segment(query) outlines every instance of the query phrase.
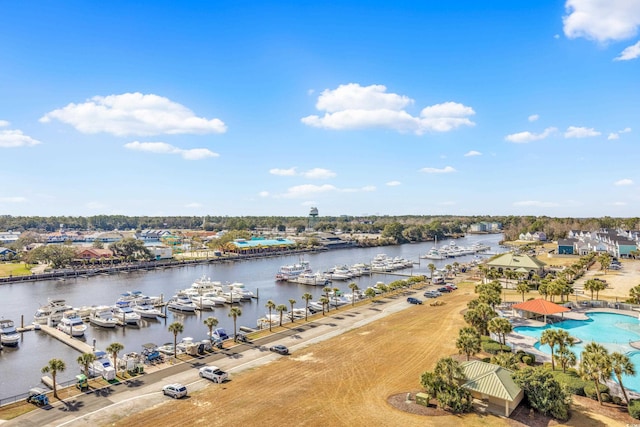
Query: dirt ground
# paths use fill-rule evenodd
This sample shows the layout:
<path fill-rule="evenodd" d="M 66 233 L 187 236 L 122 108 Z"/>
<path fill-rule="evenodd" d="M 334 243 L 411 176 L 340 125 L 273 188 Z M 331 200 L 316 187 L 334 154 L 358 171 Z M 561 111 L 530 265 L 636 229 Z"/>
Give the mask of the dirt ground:
<path fill-rule="evenodd" d="M 515 420 L 488 415 L 470 414 L 459 416 L 440 413 L 425 414 L 409 404 L 409 409 L 394 403 L 393 396 L 401 396 L 419 389 L 419 377 L 422 372 L 432 369 L 439 358 L 457 353 L 454 345 L 458 330 L 463 324 L 461 312 L 473 295 L 473 283 L 465 283 L 456 292 L 442 297 L 446 304 L 436 307 L 427 304 L 409 307 L 400 312 L 328 340 L 312 345 L 264 366 L 233 375 L 232 380 L 222 386 L 211 386 L 180 401 L 171 401 L 107 424 L 116 426 L 185 425 L 222 426 L 242 426 L 286 424 L 297 426 L 507 426 L 550 426 L 559 424 L 544 417 L 531 415 L 523 404 Z M 625 426 L 634 421 L 626 414 L 608 414 L 592 401 L 581 400 L 576 402 L 571 420 L 564 425 L 575 426 Z M 352 310 L 376 310 L 375 305 L 366 305 Z M 349 316 L 346 310 L 332 316 Z"/>

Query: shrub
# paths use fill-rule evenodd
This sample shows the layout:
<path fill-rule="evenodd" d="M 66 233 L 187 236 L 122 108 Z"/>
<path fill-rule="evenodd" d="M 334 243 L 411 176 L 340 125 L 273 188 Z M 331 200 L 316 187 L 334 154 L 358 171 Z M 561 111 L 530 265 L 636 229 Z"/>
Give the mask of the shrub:
<path fill-rule="evenodd" d="M 631 417 L 635 419 L 640 419 L 640 400 L 631 400 L 628 407 L 628 411 Z"/>
<path fill-rule="evenodd" d="M 536 359 L 535 355 L 532 353 L 526 353 L 527 356 L 531 358 L 531 364 L 527 363 L 527 365 L 533 365 L 535 363 Z M 524 360 L 523 361 L 524 363 Z"/>
<path fill-rule="evenodd" d="M 611 400 L 611 396 L 607 393 L 602 393 L 601 396 L 602 402 L 610 402 Z"/>
<path fill-rule="evenodd" d="M 584 389 L 585 396 L 586 396 L 592 399 L 597 400 L 598 399 L 596 391 L 595 386 L 593 383 L 589 382 L 585 384 Z M 602 394 L 607 393 L 608 395 L 609 389 L 607 386 L 603 384 L 599 384 L 599 388 L 601 396 L 602 398 Z"/>
<path fill-rule="evenodd" d="M 490 363 L 491 358 L 489 357 L 484 357 L 486 358 L 482 358 L 482 361 L 486 363 Z"/>
<path fill-rule="evenodd" d="M 619 396 L 615 395 L 612 395 L 611 398 L 612 403 L 616 404 L 617 405 L 622 405 L 622 400 Z"/>
<path fill-rule="evenodd" d="M 481 344 L 482 350 L 488 353 L 492 354 L 496 354 L 499 352 L 508 352 L 512 349 L 507 345 L 503 345 L 498 342 L 487 337 L 482 336 L 481 339 Z"/>
<path fill-rule="evenodd" d="M 532 357 L 528 355 L 523 355 L 525 356 L 521 357 L 521 362 L 527 364 L 525 365 L 532 366 L 534 363 L 534 361 Z"/>
<path fill-rule="evenodd" d="M 567 370 L 566 374 L 561 371 L 555 371 L 552 373 L 555 379 L 565 387 L 569 393 L 581 396 L 585 396 L 584 388 L 588 383 L 581 379 L 575 370 Z M 595 387 L 591 384 L 594 391 L 595 393 Z"/>

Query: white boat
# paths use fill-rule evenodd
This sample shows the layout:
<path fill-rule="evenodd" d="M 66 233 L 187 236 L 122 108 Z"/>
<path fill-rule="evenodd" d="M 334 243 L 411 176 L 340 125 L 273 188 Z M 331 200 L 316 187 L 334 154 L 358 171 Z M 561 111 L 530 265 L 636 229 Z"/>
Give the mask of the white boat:
<path fill-rule="evenodd" d="M 233 283 L 229 284 L 229 288 L 235 295 L 233 296 L 239 296 L 241 300 L 245 301 L 246 300 L 250 300 L 255 297 L 252 291 L 246 289 L 244 283 L 238 282 Z"/>
<path fill-rule="evenodd" d="M 170 299 L 167 304 L 167 308 L 183 312 L 188 312 L 193 313 L 196 311 L 197 307 L 191 299 L 186 293 L 180 292 Z"/>
<path fill-rule="evenodd" d="M 206 298 L 212 302 L 213 306 L 223 306 L 226 302 L 226 298 L 220 295 L 220 292 L 209 292 L 202 295 L 205 299 Z"/>
<path fill-rule="evenodd" d="M 313 273 L 303 273 L 299 275 L 295 282 L 302 284 L 318 286 L 325 286 L 329 285 L 331 281 L 329 276 L 327 274 L 319 272 Z"/>
<path fill-rule="evenodd" d="M 445 259 L 445 256 L 435 247 L 433 247 L 424 255 L 419 258 L 426 259 L 437 260 L 441 260 Z"/>
<path fill-rule="evenodd" d="M 176 346 L 176 351 L 174 351 L 174 347 L 173 343 L 167 343 L 165 344 L 157 347 L 157 351 L 163 354 L 170 356 L 172 356 L 177 353 L 179 355 L 185 353 L 180 348 Z"/>
<path fill-rule="evenodd" d="M 108 355 L 103 351 L 95 351 L 96 360 L 89 367 L 89 374 L 92 376 L 99 376 L 103 377 L 107 381 L 115 379 L 115 370 Z"/>
<path fill-rule="evenodd" d="M 34 324 L 56 326 L 61 319 L 65 311 L 72 309 L 71 305 L 67 305 L 65 299 L 50 299 L 47 304 L 40 306 L 34 315 Z"/>
<path fill-rule="evenodd" d="M 202 295 L 206 293 L 215 292 L 221 290 L 223 284 L 219 281 L 214 281 L 210 278 L 203 275 L 202 277 L 194 281 L 189 289 L 191 291 L 196 293 L 194 294 Z"/>
<path fill-rule="evenodd" d="M 141 318 L 140 314 L 136 313 L 128 303 L 122 301 L 117 303 L 113 307 L 113 313 L 117 320 L 127 325 L 132 325 L 139 326 Z"/>
<path fill-rule="evenodd" d="M 90 314 L 89 318 L 89 322 L 94 325 L 101 327 L 108 328 L 114 328 L 119 323 L 114 316 L 112 308 L 108 306 L 98 306 L 93 309 Z"/>
<path fill-rule="evenodd" d="M 63 313 L 63 316 L 60 321 L 57 325 L 57 329 L 73 337 L 83 337 L 87 328 L 82 319 L 76 310 L 68 310 Z"/>
<path fill-rule="evenodd" d="M 0 341 L 2 345 L 7 346 L 17 346 L 20 340 L 20 335 L 17 331 L 15 325 L 13 321 L 8 319 L 0 319 Z"/>
<path fill-rule="evenodd" d="M 143 299 L 135 304 L 131 307 L 133 311 L 141 316 L 141 318 L 156 319 L 163 314 L 159 309 L 153 306 L 150 299 Z"/>
<path fill-rule="evenodd" d="M 309 309 L 312 311 L 319 312 L 323 311 L 323 304 L 317 301 L 310 301 L 308 305 Z"/>
<path fill-rule="evenodd" d="M 327 273 L 331 279 L 332 280 L 348 280 L 354 277 L 353 273 L 345 266 L 336 266 L 333 268 Z"/>
<path fill-rule="evenodd" d="M 309 260 L 308 262 L 302 259 L 298 263 L 294 264 L 286 265 L 281 266 L 276 276 L 276 280 L 283 280 L 285 281 L 294 279 L 304 272 L 311 272 Z"/>
<path fill-rule="evenodd" d="M 203 310 L 212 310 L 215 305 L 216 305 L 214 301 L 209 298 L 204 296 L 205 295 L 189 295 L 191 300 L 196 306 L 198 309 Z"/>

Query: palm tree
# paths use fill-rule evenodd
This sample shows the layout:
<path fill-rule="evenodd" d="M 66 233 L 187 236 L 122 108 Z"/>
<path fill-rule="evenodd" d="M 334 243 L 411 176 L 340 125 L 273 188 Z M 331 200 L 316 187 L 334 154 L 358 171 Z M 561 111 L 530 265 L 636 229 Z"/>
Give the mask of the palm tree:
<path fill-rule="evenodd" d="M 575 366 L 577 359 L 575 353 L 574 353 L 566 347 L 562 347 L 564 348 L 559 348 L 558 352 L 553 356 L 558 362 L 562 367 L 563 373 L 566 373 L 566 368 L 569 367 Z"/>
<path fill-rule="evenodd" d="M 323 287 L 322 291 L 327 299 L 329 301 L 330 301 L 329 296 L 329 294 L 332 290 L 332 288 L 328 286 L 324 286 L 326 287 Z M 330 308 L 328 302 L 327 305 L 327 310 L 328 312 Z"/>
<path fill-rule="evenodd" d="M 53 394 L 55 398 L 58 398 L 57 391 L 56 380 L 56 376 L 58 372 L 63 372 L 66 368 L 65 362 L 60 359 L 54 358 L 49 360 L 48 364 L 41 369 L 41 373 L 51 373 L 53 384 Z"/>
<path fill-rule="evenodd" d="M 269 330 L 272 331 L 272 323 L 271 318 L 272 310 L 276 308 L 276 305 L 274 301 L 272 300 L 268 300 L 265 306 L 268 309 L 269 313 Z"/>
<path fill-rule="evenodd" d="M 552 370 L 555 370 L 554 357 L 554 349 L 558 342 L 558 329 L 547 329 L 541 334 L 540 341 L 540 345 L 548 345 L 550 346 L 552 366 Z"/>
<path fill-rule="evenodd" d="M 171 323 L 168 328 L 169 332 L 171 332 L 174 336 L 174 358 L 177 358 L 177 335 L 183 332 L 184 330 L 184 325 L 180 322 L 175 322 Z"/>
<path fill-rule="evenodd" d="M 437 268 L 434 263 L 429 263 L 427 267 L 429 269 L 430 273 L 430 279 L 432 279 L 434 273 Z"/>
<path fill-rule="evenodd" d="M 83 367 L 84 374 L 88 377 L 89 377 L 89 366 L 98 359 L 97 358 L 94 353 L 84 353 L 79 356 L 76 360 L 79 365 Z"/>
<path fill-rule="evenodd" d="M 294 305 L 296 302 L 296 300 L 291 298 L 287 301 L 290 303 L 291 308 L 290 319 L 291 317 L 291 322 L 294 323 L 294 312 L 293 314 L 294 309 Z"/>
<path fill-rule="evenodd" d="M 111 354 L 113 358 L 113 362 L 115 371 L 115 375 L 117 376 L 117 356 L 120 351 L 124 349 L 124 345 L 120 343 L 116 342 L 113 343 L 112 343 L 106 348 L 106 352 Z"/>
<path fill-rule="evenodd" d="M 462 327 L 459 332 L 459 336 L 456 342 L 456 346 L 458 349 L 460 354 L 465 354 L 468 362 L 470 359 L 470 355 L 475 354 L 481 351 L 481 341 L 480 336 L 477 330 L 473 327 Z"/>
<path fill-rule="evenodd" d="M 323 297 L 320 298 L 319 301 L 322 305 L 323 313 L 323 317 L 325 314 L 325 304 L 327 307 L 329 303 L 329 299 L 328 298 L 323 296 Z"/>
<path fill-rule="evenodd" d="M 524 302 L 526 293 L 529 292 L 529 287 L 527 283 L 525 282 L 521 282 L 519 283 L 518 283 L 515 289 L 517 292 L 521 293 L 522 297 L 522 301 Z"/>
<path fill-rule="evenodd" d="M 213 342 L 213 329 L 217 326 L 219 322 L 217 318 L 212 316 L 210 316 L 203 320 L 204 325 L 208 327 L 210 340 L 211 339 Z"/>
<path fill-rule="evenodd" d="M 276 311 L 280 313 L 280 321 L 279 326 L 282 326 L 283 320 L 283 313 L 287 311 L 287 306 L 284 304 L 280 304 L 275 307 Z"/>
<path fill-rule="evenodd" d="M 374 289 L 370 287 L 368 287 L 364 292 L 365 296 L 369 298 L 374 299 L 376 295 L 376 293 Z M 640 289 L 640 286 L 639 287 Z"/>
<path fill-rule="evenodd" d="M 600 384 L 600 380 L 605 381 L 611 376 L 612 371 L 612 367 L 608 352 L 605 347 L 592 341 L 584 347 L 584 350 L 581 354 L 581 362 L 580 369 L 581 377 L 585 380 L 590 380 L 594 382 L 595 387 L 599 403 L 602 405 L 602 399 L 599 386 Z"/>
<path fill-rule="evenodd" d="M 495 317 L 490 319 L 487 325 L 488 331 L 497 334 L 502 345 L 506 345 L 506 334 L 512 332 L 513 328 L 511 323 L 508 319 L 500 317 Z"/>
<path fill-rule="evenodd" d="M 309 321 L 308 320 L 308 311 L 309 313 L 308 307 L 309 301 L 313 298 L 312 294 L 311 294 L 307 292 L 302 295 L 302 298 L 305 302 L 305 322 Z"/>
<path fill-rule="evenodd" d="M 353 282 L 348 285 L 352 292 L 352 306 L 354 306 L 356 297 L 356 291 L 360 290 L 359 289 L 358 285 L 354 282 Z"/>
<path fill-rule="evenodd" d="M 242 311 L 241 308 L 237 307 L 231 307 L 229 311 L 228 316 L 233 318 L 234 328 L 234 342 L 236 342 L 237 334 L 237 327 L 236 329 L 237 323 L 237 318 L 242 315 Z"/>
<path fill-rule="evenodd" d="M 640 304 L 640 285 L 634 286 L 636 287 L 631 288 L 629 293 L 631 298 L 633 298 L 636 302 L 636 304 Z"/>
<path fill-rule="evenodd" d="M 636 375 L 635 366 L 626 355 L 618 352 L 611 353 L 610 359 L 611 367 L 615 375 L 622 390 L 627 405 L 629 405 L 629 400 L 627 395 L 626 390 L 623 385 L 622 379 L 622 375 L 632 376 Z"/>
<path fill-rule="evenodd" d="M 336 287 L 332 289 L 333 291 L 333 295 L 335 306 L 336 311 L 338 308 L 338 304 L 337 302 L 340 291 L 340 289 Z"/>

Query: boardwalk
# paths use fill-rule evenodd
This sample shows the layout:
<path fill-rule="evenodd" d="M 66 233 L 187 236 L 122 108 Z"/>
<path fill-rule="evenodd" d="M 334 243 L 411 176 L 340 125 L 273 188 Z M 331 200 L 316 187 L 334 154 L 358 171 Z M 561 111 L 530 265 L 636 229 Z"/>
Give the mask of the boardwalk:
<path fill-rule="evenodd" d="M 40 329 L 44 332 L 53 337 L 82 353 L 93 353 L 94 350 L 92 346 L 88 344 L 70 336 L 55 328 L 45 325 L 40 325 Z"/>

